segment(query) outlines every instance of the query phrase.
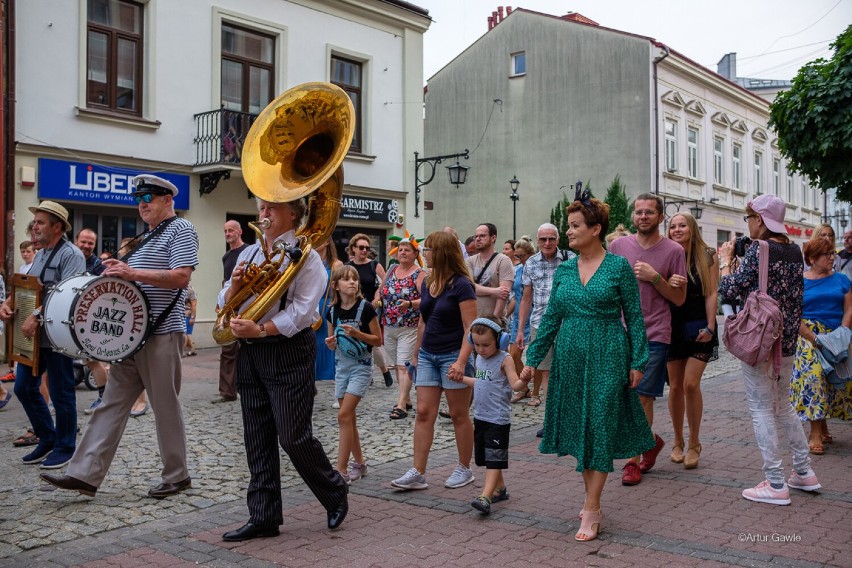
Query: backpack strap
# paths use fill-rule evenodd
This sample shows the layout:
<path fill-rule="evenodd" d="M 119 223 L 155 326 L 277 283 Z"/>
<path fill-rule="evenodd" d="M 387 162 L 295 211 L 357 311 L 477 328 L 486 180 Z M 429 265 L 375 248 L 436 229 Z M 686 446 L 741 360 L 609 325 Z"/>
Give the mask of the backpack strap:
<path fill-rule="evenodd" d="M 763 240 L 758 240 L 759 246 L 759 290 L 764 293 L 766 293 L 768 284 L 768 266 L 769 246 L 767 242 Z"/>
<path fill-rule="evenodd" d="M 366 302 L 366 300 L 362 298 L 359 304 L 358 308 L 356 312 L 355 319 L 358 323 L 359 328 L 360 328 L 362 315 Z"/>

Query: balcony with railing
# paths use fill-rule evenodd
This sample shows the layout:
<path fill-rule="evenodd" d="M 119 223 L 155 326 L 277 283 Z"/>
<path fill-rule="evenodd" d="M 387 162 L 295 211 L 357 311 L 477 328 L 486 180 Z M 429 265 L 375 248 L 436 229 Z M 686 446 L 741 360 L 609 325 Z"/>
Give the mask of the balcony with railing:
<path fill-rule="evenodd" d="M 201 195 L 212 192 L 221 179 L 229 179 L 231 171 L 240 169 L 242 149 L 247 133 L 258 115 L 221 108 L 216 110 L 194 114 L 195 132 L 194 140 L 196 151 L 195 169 L 201 174 Z"/>

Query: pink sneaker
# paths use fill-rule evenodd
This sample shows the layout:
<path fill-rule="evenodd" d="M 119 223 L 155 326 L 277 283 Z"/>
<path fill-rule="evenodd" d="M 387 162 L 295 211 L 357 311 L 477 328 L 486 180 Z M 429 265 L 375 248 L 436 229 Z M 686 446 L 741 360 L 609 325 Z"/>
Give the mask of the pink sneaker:
<path fill-rule="evenodd" d="M 793 472 L 788 481 L 788 486 L 792 488 L 804 491 L 817 491 L 822 487 L 813 471 L 809 470 L 808 474 L 801 475 L 794 471 Z"/>
<path fill-rule="evenodd" d="M 746 499 L 752 501 L 777 505 L 787 505 L 791 504 L 788 486 L 786 484 L 780 489 L 773 488 L 768 481 L 764 481 L 753 488 L 747 489 L 742 492 L 742 496 Z"/>

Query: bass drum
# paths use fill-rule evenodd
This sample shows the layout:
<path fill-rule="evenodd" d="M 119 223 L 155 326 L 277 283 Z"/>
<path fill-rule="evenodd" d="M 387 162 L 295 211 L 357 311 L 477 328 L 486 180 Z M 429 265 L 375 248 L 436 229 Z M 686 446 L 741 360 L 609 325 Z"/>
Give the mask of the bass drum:
<path fill-rule="evenodd" d="M 129 358 L 143 346 L 150 333 L 150 310 L 148 300 L 136 284 L 119 278 L 103 276 L 82 275 L 65 279 L 57 284 L 47 293 L 44 305 L 44 328 L 54 350 L 74 358 L 84 358 L 113 363 Z"/>

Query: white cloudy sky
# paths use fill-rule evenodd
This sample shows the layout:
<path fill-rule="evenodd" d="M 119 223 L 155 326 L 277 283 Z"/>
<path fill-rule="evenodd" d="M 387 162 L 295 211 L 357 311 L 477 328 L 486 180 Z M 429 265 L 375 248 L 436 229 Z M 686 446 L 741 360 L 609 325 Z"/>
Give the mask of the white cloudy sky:
<path fill-rule="evenodd" d="M 570 11 L 580 13 L 603 26 L 654 38 L 715 71 L 717 62 L 727 52 L 737 52 L 738 76 L 774 79 L 791 79 L 803 64 L 816 58 L 831 56 L 829 45 L 852 21 L 852 0 L 716 0 L 712 2 L 689 0 L 518 0 L 407 0 L 428 10 L 433 21 L 424 38 L 424 75 L 427 80 L 487 31 L 487 18 L 499 5 L 525 8 L 534 11 L 560 16 Z"/>

